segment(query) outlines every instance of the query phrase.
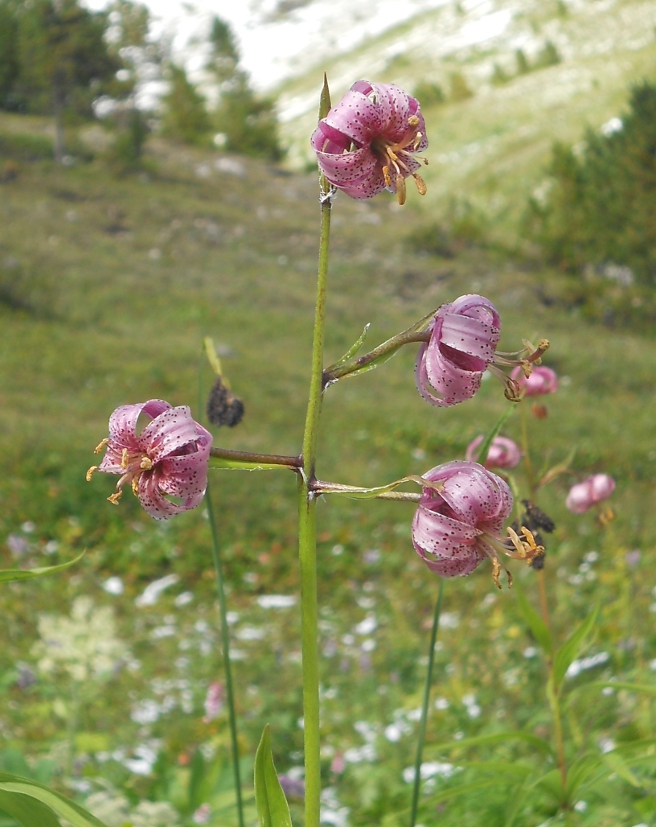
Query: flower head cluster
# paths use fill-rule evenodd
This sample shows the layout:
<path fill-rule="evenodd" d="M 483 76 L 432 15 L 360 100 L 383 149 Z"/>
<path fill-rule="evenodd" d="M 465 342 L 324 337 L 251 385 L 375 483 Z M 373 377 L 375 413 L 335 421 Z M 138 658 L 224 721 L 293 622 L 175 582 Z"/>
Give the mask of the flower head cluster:
<path fill-rule="evenodd" d="M 502 436 L 498 436 L 493 439 L 488 452 L 483 464 L 486 469 L 508 469 L 516 467 L 519 463 L 521 458 L 521 452 L 518 446 L 512 439 Z M 478 457 L 478 451 L 484 440 L 483 435 L 480 435 L 471 442 L 467 448 L 466 453 L 466 459 L 469 461 L 475 461 Z"/>
<path fill-rule="evenodd" d="M 187 406 L 173 407 L 165 401 L 154 399 L 143 403 L 121 406 L 112 413 L 109 422 L 109 437 L 103 440 L 97 448 L 96 453 L 106 446 L 106 453 L 100 465 L 88 469 L 87 480 L 97 470 L 108 473 L 121 475 L 114 494 L 108 498 L 113 503 L 117 503 L 126 484 L 130 484 L 145 510 L 156 519 L 166 519 L 196 507 L 202 500 L 207 483 L 207 474 L 212 435 L 194 420 Z M 137 420 L 142 413 L 151 420 L 137 435 Z M 180 499 L 180 503 L 174 502 L 170 497 Z"/>
<path fill-rule="evenodd" d="M 356 82 L 340 101 L 319 123 L 311 138 L 311 144 L 317 155 L 320 169 L 330 184 L 356 199 L 371 198 L 386 188 L 396 193 L 400 204 L 405 203 L 406 189 L 405 179 L 412 176 L 421 195 L 426 192 L 425 183 L 417 172 L 421 165 L 413 155 L 428 148 L 425 125 L 418 101 L 393 84 L 378 84 L 363 80 Z"/>
<path fill-rule="evenodd" d="M 38 658 L 38 671 L 48 675 L 62 670 L 78 683 L 87 683 L 93 680 L 101 680 L 111 677 L 117 665 L 129 657 L 128 649 L 116 635 L 116 626 L 113 612 L 110 607 L 96 606 L 89 596 L 80 596 L 74 600 L 71 611 L 71 617 L 47 614 L 39 614 L 38 625 L 40 640 L 33 646 L 33 652 Z"/>
<path fill-rule="evenodd" d="M 594 474 L 584 481 L 573 486 L 570 490 L 566 500 L 566 506 L 572 513 L 581 514 L 587 511 L 595 505 L 610 497 L 614 490 L 616 485 L 614 479 L 608 475 L 604 474 Z"/>

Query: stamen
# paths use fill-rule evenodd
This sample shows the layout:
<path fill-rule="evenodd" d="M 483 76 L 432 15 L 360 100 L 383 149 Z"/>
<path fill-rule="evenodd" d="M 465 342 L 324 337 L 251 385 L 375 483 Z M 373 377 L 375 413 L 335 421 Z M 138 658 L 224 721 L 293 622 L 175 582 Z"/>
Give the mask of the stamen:
<path fill-rule="evenodd" d="M 420 121 L 418 116 L 416 115 L 412 115 L 408 120 L 408 125 L 413 128 L 415 128 L 419 125 Z"/>
<path fill-rule="evenodd" d="M 153 467 L 153 462 L 148 456 L 144 456 L 141 460 L 140 465 L 141 470 L 151 470 Z"/>
<path fill-rule="evenodd" d="M 121 463 L 121 467 L 124 469 L 128 469 L 129 459 L 129 453 L 127 448 L 123 448 L 122 453 Z"/>
<path fill-rule="evenodd" d="M 425 195 L 427 191 L 426 185 L 423 179 L 417 173 L 413 173 L 413 177 L 418 191 L 421 196 Z"/>
<path fill-rule="evenodd" d="M 90 483 L 93 474 L 98 468 L 99 467 L 94 465 L 90 467 L 86 473 L 86 481 Z"/>
<path fill-rule="evenodd" d="M 401 206 L 405 204 L 406 198 L 406 189 L 405 178 L 399 173 L 396 177 L 396 187 L 398 204 Z"/>
<path fill-rule="evenodd" d="M 134 477 L 131 481 L 131 487 L 134 495 L 138 497 L 138 477 Z"/>
<path fill-rule="evenodd" d="M 386 187 L 391 189 L 392 183 L 390 173 L 389 166 L 385 165 L 382 169 Z"/>
<path fill-rule="evenodd" d="M 109 438 L 105 438 L 98 444 L 94 450 L 95 455 L 96 454 L 100 453 L 103 449 L 109 442 Z"/>
<path fill-rule="evenodd" d="M 122 491 L 120 489 L 106 499 L 111 503 L 115 505 L 118 505 L 118 503 L 122 495 Z"/>

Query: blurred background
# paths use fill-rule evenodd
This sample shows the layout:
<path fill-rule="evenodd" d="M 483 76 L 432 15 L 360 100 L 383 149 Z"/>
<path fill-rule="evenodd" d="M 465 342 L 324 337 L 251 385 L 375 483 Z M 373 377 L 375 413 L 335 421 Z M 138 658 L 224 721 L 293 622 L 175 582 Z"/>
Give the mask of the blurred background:
<path fill-rule="evenodd" d="M 502 312 L 504 351 L 546 335 L 553 344 L 544 362 L 559 373 L 560 387 L 527 423 L 534 468 L 568 467 L 540 492 L 539 505 L 556 521 L 545 568 L 555 634 L 563 639 L 599 602 L 604 610 L 590 650 L 568 679 L 582 687 L 566 722 L 570 757 L 654 738 L 654 709 L 648 697 L 623 689 L 585 694 L 586 680 L 654 683 L 654 546 L 656 238 L 656 4 L 639 0 L 271 1 L 83 4 L 74 0 L 0 0 L 0 567 L 32 567 L 64 562 L 86 548 L 84 560 L 63 575 L 2 586 L 0 621 L 0 769 L 40 778 L 76 797 L 112 826 L 235 825 L 226 708 L 204 709 L 207 689 L 223 683 L 207 516 L 202 507 L 171 522 L 154 523 L 127 494 L 117 509 L 106 502 L 116 480 L 85 476 L 115 406 L 158 398 L 189 405 L 202 422 L 212 375 L 202 356 L 202 336 L 212 335 L 227 376 L 247 411 L 239 428 L 214 430 L 216 444 L 256 451 L 299 453 L 306 400 L 318 240 L 317 173 L 309 145 L 325 70 L 335 102 L 359 78 L 399 84 L 418 98 L 428 124 L 427 196 L 411 193 L 403 209 L 386 193 L 367 203 L 338 196 L 334 209 L 326 362 L 337 360 L 370 321 L 372 346 L 465 292 L 487 295 Z M 324 719 L 325 825 L 404 825 L 436 581 L 411 549 L 409 504 L 329 502 L 320 505 L 320 584 Z M 551 724 L 544 689 L 544 669 L 511 591 L 497 592 L 484 565 L 468 579 L 447 582 L 426 753 L 429 763 L 421 816 L 426 825 L 509 825 L 510 780 L 450 799 L 447 791 L 471 772 L 466 760 L 538 763 L 527 744 L 457 752 L 460 739 L 518 729 L 548 738 Z M 292 474 L 215 472 L 212 479 L 229 590 L 245 779 L 264 723 L 271 722 L 277 768 L 297 781 L 303 773 L 294 483 Z M 448 411 L 427 407 L 415 390 L 409 348 L 384 367 L 331 388 L 325 399 L 319 476 L 356 485 L 376 485 L 456 459 L 507 410 L 501 386 L 490 378 L 475 399 Z M 582 796 L 570 824 L 616 827 L 655 824 L 654 767 L 644 766 L 635 785 L 621 775 Z M 574 515 L 563 505 L 570 485 L 600 471 L 617 479 L 611 516 Z M 518 816 L 518 825 L 561 824 L 546 793 Z M 535 572 L 514 566 L 515 577 L 537 604 Z M 520 441 L 520 416 L 514 413 L 503 433 Z M 521 466 L 512 473 L 521 498 L 528 492 Z M 303 824 L 300 800 L 292 799 L 295 824 Z"/>

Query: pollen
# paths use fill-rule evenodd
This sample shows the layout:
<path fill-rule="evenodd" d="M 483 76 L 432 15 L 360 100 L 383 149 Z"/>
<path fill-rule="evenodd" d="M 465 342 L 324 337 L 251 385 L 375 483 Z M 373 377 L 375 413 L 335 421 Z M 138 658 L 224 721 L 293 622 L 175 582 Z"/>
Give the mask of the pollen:
<path fill-rule="evenodd" d="M 99 467 L 94 465 L 90 467 L 86 473 L 86 480 L 87 482 L 91 481 L 91 479 L 94 473 L 98 468 Z"/>
<path fill-rule="evenodd" d="M 129 459 L 129 453 L 127 448 L 123 448 L 122 453 L 121 463 L 121 467 L 124 469 L 128 469 Z"/>
<path fill-rule="evenodd" d="M 111 503 L 115 505 L 118 505 L 118 503 L 122 495 L 122 491 L 121 492 L 120 489 L 106 499 Z"/>
<path fill-rule="evenodd" d="M 102 451 L 109 442 L 109 438 L 104 438 L 96 447 L 93 452 L 97 454 Z"/>

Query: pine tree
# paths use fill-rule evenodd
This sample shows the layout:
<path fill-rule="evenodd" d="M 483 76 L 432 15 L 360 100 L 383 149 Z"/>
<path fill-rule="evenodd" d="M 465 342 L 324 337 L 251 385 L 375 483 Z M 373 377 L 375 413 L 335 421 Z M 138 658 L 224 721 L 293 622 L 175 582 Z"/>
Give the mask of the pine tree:
<path fill-rule="evenodd" d="M 212 128 L 211 120 L 206 108 L 205 100 L 188 78 L 184 69 L 172 62 L 168 65 L 169 83 L 169 91 L 163 99 L 164 111 L 162 130 L 164 134 L 186 143 L 202 143 L 206 141 Z"/>

